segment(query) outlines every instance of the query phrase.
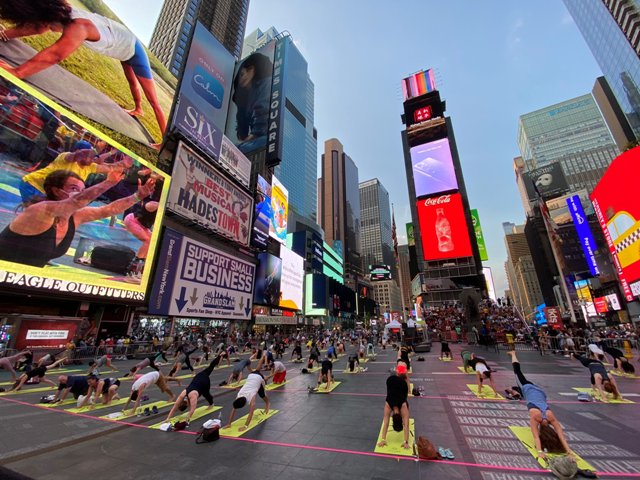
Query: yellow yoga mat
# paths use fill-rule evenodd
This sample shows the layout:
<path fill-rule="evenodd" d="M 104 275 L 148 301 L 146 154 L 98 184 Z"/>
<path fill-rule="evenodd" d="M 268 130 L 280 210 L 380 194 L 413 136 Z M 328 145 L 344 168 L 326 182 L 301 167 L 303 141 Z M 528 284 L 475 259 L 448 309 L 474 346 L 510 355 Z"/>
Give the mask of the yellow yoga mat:
<path fill-rule="evenodd" d="M 640 378 L 640 376 L 637 376 L 633 374 L 620 373 L 620 372 L 612 370 L 611 370 L 607 372 L 612 375 L 625 378 L 636 379 Z"/>
<path fill-rule="evenodd" d="M 88 405 L 81 408 L 74 407 L 74 408 L 67 409 L 65 410 L 72 413 L 89 412 L 95 410 L 99 410 L 110 407 L 115 406 L 124 405 L 128 398 L 121 398 L 111 402 L 110 404 L 106 405 L 102 403 L 96 404 L 93 409 L 89 408 L 92 406 Z"/>
<path fill-rule="evenodd" d="M 618 404 L 635 404 L 635 402 L 627 399 L 613 399 L 612 394 L 606 393 L 607 397 L 607 403 Z M 590 388 L 582 388 L 574 387 L 573 390 L 582 393 L 588 393 L 596 398 L 600 398 L 599 392 L 595 392 Z"/>
<path fill-rule="evenodd" d="M 128 409 L 125 413 L 121 411 L 102 416 L 100 418 L 112 420 L 120 420 L 128 418 L 135 417 L 139 413 L 143 412 L 145 408 L 149 408 L 150 410 L 155 406 L 159 409 L 171 405 L 175 402 L 163 401 L 157 401 L 152 403 L 144 405 L 139 406 L 136 412 L 132 412 L 132 408 Z"/>
<path fill-rule="evenodd" d="M 390 419 L 386 440 L 388 445 L 381 447 L 377 445 L 382 440 L 382 434 L 383 424 L 382 424 L 375 446 L 374 452 L 384 454 L 406 456 L 414 456 L 412 445 L 415 441 L 415 430 L 414 419 L 410 419 L 409 422 L 410 433 L 409 438 L 409 448 L 407 449 L 401 448 L 404 441 L 404 432 L 395 432 L 392 427 Z"/>
<path fill-rule="evenodd" d="M 205 405 L 196 408 L 190 420 L 193 421 L 210 414 L 223 408 L 221 406 L 217 406 L 209 407 L 209 405 Z M 171 419 L 171 423 L 174 423 L 178 421 L 186 420 L 187 414 L 189 412 L 178 412 L 181 414 L 175 416 Z M 155 429 L 159 429 L 162 424 L 166 423 L 166 419 L 162 421 L 157 423 L 150 426 L 149 428 Z"/>
<path fill-rule="evenodd" d="M 499 399 L 503 400 L 505 398 L 500 395 L 494 392 L 490 385 L 483 385 L 481 394 L 478 393 L 478 385 L 474 384 L 467 384 L 467 386 L 478 398 L 489 399 Z"/>
<path fill-rule="evenodd" d="M 233 383 L 222 386 L 222 388 L 231 389 L 233 389 L 238 388 L 242 386 L 246 383 L 246 379 L 243 379 L 238 382 Z"/>
<path fill-rule="evenodd" d="M 319 386 L 318 386 L 316 390 L 314 390 L 314 393 L 329 393 L 336 389 L 341 383 L 340 381 L 332 381 L 330 389 L 326 389 L 327 384 L 324 383 Z"/>
<path fill-rule="evenodd" d="M 362 373 L 362 371 L 358 370 L 364 368 L 362 367 L 361 367 L 355 366 L 353 372 L 349 370 L 348 366 L 344 371 L 343 373 L 348 374 L 353 374 Z"/>
<path fill-rule="evenodd" d="M 438 357 L 439 360 L 444 362 L 448 362 L 452 361 L 452 358 L 442 358 Z"/>
<path fill-rule="evenodd" d="M 266 385 L 265 390 L 270 391 L 279 388 L 288 383 L 286 380 L 285 381 L 279 384 L 277 384 L 271 383 Z"/>
<path fill-rule="evenodd" d="M 469 371 L 465 372 L 465 371 L 464 367 L 459 366 L 457 367 L 460 372 L 465 373 L 471 375 L 475 375 L 475 371 L 472 369 Z"/>
<path fill-rule="evenodd" d="M 252 420 L 247 429 L 243 431 L 239 431 L 239 428 L 245 425 L 248 414 L 236 420 L 228 427 L 223 427 L 220 431 L 220 435 L 224 437 L 240 437 L 255 427 L 278 413 L 278 410 L 270 410 L 268 414 L 265 414 L 263 409 L 255 409 Z"/>
<path fill-rule="evenodd" d="M 53 391 L 57 390 L 57 387 L 50 387 L 24 388 L 25 386 L 23 385 L 22 389 L 18 391 L 14 391 L 0 392 L 0 396 L 14 395 L 18 394 L 35 393 L 42 392 Z"/>
<path fill-rule="evenodd" d="M 536 450 L 533 435 L 529 427 L 510 426 L 510 429 L 521 442 L 529 452 L 538 462 L 543 468 L 548 468 L 547 462 L 543 459 L 539 458 Z M 579 469 L 595 471 L 596 469 L 583 459 L 576 454 L 575 458 Z M 562 454 L 547 454 L 547 458 L 558 456 L 562 456 Z"/>
<path fill-rule="evenodd" d="M 410 397 L 413 397 L 412 390 L 413 392 L 414 384 L 412 383 L 410 383 L 409 394 Z"/>
<path fill-rule="evenodd" d="M 69 399 L 67 399 L 61 402 L 51 403 L 47 403 L 37 404 L 37 406 L 45 408 L 51 408 L 69 405 L 74 404 L 78 403 L 76 402 L 78 401 L 73 398 Z"/>
<path fill-rule="evenodd" d="M 317 366 L 311 369 L 308 369 L 309 374 L 310 373 L 314 373 L 321 370 L 321 366 L 317 365 Z"/>

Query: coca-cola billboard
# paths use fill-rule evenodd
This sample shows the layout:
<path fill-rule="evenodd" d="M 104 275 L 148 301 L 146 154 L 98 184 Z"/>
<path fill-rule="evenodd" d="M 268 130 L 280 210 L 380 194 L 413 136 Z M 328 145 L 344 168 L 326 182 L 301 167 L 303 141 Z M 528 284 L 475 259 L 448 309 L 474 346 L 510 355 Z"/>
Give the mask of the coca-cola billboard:
<path fill-rule="evenodd" d="M 421 234 L 424 259 L 429 261 L 472 256 L 472 250 L 460 192 L 416 201 Z"/>

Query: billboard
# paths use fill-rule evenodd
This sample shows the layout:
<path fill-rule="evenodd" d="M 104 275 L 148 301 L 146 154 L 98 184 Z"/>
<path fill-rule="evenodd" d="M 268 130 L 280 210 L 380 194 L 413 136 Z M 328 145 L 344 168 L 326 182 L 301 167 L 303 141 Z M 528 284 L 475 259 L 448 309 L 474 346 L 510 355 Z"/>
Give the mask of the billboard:
<path fill-rule="evenodd" d="M 18 331 L 15 340 L 14 348 L 18 350 L 31 349 L 31 350 L 42 349 L 64 349 L 67 343 L 73 340 L 83 320 L 77 318 L 63 317 L 34 317 L 28 318 L 22 318 L 20 322 Z"/>
<path fill-rule="evenodd" d="M 596 260 L 595 253 L 597 246 L 589 226 L 588 219 L 585 213 L 578 195 L 573 195 L 566 200 L 580 242 L 590 271 L 593 276 L 599 275 L 599 269 Z"/>
<path fill-rule="evenodd" d="M 472 256 L 472 252 L 464 210 L 460 193 L 454 193 L 417 201 L 417 205 L 424 259 L 429 261 Z"/>
<path fill-rule="evenodd" d="M 637 194 L 638 182 L 638 166 L 640 162 L 640 148 L 636 147 L 617 157 L 608 168 L 600 181 L 590 195 L 597 217 L 599 221 L 615 264 L 627 301 L 632 301 L 634 297 L 628 284 L 640 279 L 640 199 Z"/>
<path fill-rule="evenodd" d="M 179 142 L 176 152 L 172 177 L 172 182 L 167 203 L 167 208 L 181 216 L 196 223 L 205 228 L 245 246 L 249 244 L 252 210 L 252 197 L 230 181 L 221 173 L 183 143 Z"/>
<path fill-rule="evenodd" d="M 388 265 L 369 265 L 369 272 L 372 281 L 388 280 L 392 279 L 391 270 Z"/>
<path fill-rule="evenodd" d="M 544 316 L 547 320 L 547 324 L 553 328 L 558 329 L 562 329 L 563 325 L 562 320 L 560 309 L 557 307 L 544 307 Z"/>
<path fill-rule="evenodd" d="M 251 318 L 253 289 L 256 267 L 251 263 L 169 229 L 165 229 L 164 235 L 148 310 L 150 314 L 238 320 L 247 320 Z"/>
<path fill-rule="evenodd" d="M 258 254 L 258 258 L 259 262 L 256 277 L 255 293 L 254 298 L 255 303 L 265 305 L 279 306 L 282 297 L 281 292 L 282 264 L 282 260 L 266 252 Z"/>
<path fill-rule="evenodd" d="M 240 150 L 225 136 L 223 136 L 221 150 L 219 160 L 220 165 L 246 188 L 249 188 L 252 164 Z"/>
<path fill-rule="evenodd" d="M 596 316 L 597 314 L 594 303 L 589 283 L 587 280 L 580 280 L 578 281 L 574 281 L 574 285 L 578 298 L 582 304 L 586 316 Z"/>
<path fill-rule="evenodd" d="M 154 149 L 162 140 L 175 94 L 176 78 L 144 47 L 142 43 L 101 0 L 77 0 L 71 3 L 61 0 L 40 2 L 3 2 L 0 20 L 5 25 L 13 25 L 3 31 L 8 41 L 0 42 L 1 67 L 60 104 L 87 119 L 90 125 L 108 133 L 111 138 L 143 157 L 155 158 L 157 154 Z"/>
<path fill-rule="evenodd" d="M 483 267 L 483 272 L 485 280 L 487 287 L 487 291 L 489 298 L 495 301 L 497 300 L 497 296 L 495 291 L 494 280 L 492 275 L 492 271 L 490 267 Z"/>
<path fill-rule="evenodd" d="M 276 177 L 272 175 L 271 196 L 272 217 L 269 230 L 269 235 L 283 245 L 286 241 L 288 216 L 288 191 Z"/>
<path fill-rule="evenodd" d="M 523 180 L 529 200 L 534 201 L 537 199 L 536 186 L 543 199 L 548 200 L 566 194 L 569 188 L 561 163 L 558 162 L 538 168 L 523 174 Z"/>
<path fill-rule="evenodd" d="M 19 80 L 12 81 L 0 70 L 0 94 L 3 103 L 0 118 L 0 265 L 0 285 L 50 293 L 103 298 L 116 298 L 143 302 L 169 184 L 167 175 Z"/>
<path fill-rule="evenodd" d="M 304 270 L 304 259 L 291 250 L 282 245 L 280 248 L 280 256 L 282 265 L 281 278 L 281 295 L 279 303 L 280 307 L 296 310 L 302 310 L 303 306 L 303 288 L 305 271 Z"/>
<path fill-rule="evenodd" d="M 271 186 L 262 176 L 258 175 L 255 193 L 255 204 L 254 215 L 253 232 L 251 240 L 252 245 L 261 248 L 266 248 L 273 217 L 272 199 L 271 201 L 272 190 Z"/>
<path fill-rule="evenodd" d="M 607 313 L 608 311 L 607 298 L 603 296 L 604 297 L 596 297 L 594 298 L 594 302 L 597 313 Z"/>
<path fill-rule="evenodd" d="M 414 97 L 420 96 L 433 91 L 436 89 L 435 78 L 432 68 L 427 70 L 423 70 L 403 79 L 401 83 L 404 101 Z"/>
<path fill-rule="evenodd" d="M 478 213 L 477 209 L 471 209 L 471 214 L 476 240 L 478 247 L 481 261 L 488 261 L 488 255 L 486 246 Z"/>
<path fill-rule="evenodd" d="M 420 197 L 457 189 L 458 185 L 449 142 L 447 138 L 412 147 L 410 150 L 416 197 Z"/>
<path fill-rule="evenodd" d="M 406 227 L 408 246 L 415 246 L 415 242 L 414 227 L 412 223 L 408 223 L 407 222 Z"/>
<path fill-rule="evenodd" d="M 266 149 L 268 136 L 271 94 L 274 71 L 274 61 L 277 40 L 272 40 L 257 50 L 237 64 L 234 74 L 233 87 L 225 131 L 225 135 L 246 155 Z"/>
<path fill-rule="evenodd" d="M 608 309 L 611 311 L 617 311 L 621 310 L 621 307 L 617 294 L 613 293 L 605 296 L 607 301 Z"/>
<path fill-rule="evenodd" d="M 327 277 L 321 274 L 307 274 L 305 282 L 305 309 L 304 313 L 308 316 L 312 315 L 327 316 L 328 299 L 327 286 Z"/>

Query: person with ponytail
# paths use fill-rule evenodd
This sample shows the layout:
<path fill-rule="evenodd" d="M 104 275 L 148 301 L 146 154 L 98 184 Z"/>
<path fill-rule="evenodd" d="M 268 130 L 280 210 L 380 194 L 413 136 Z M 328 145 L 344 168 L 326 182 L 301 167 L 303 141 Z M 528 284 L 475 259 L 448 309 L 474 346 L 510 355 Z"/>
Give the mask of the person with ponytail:
<path fill-rule="evenodd" d="M 510 391 L 513 395 L 522 397 L 527 404 L 530 420 L 530 426 L 538 456 L 545 459 L 547 453 L 565 453 L 573 457 L 574 453 L 570 448 L 565 437 L 563 427 L 549 408 L 546 394 L 542 388 L 526 379 L 523 373 L 515 351 L 508 351 L 512 359 L 512 366 L 519 386 L 514 386 Z"/>
<path fill-rule="evenodd" d="M 603 363 L 599 360 L 584 357 L 580 355 L 572 354 L 572 356 L 581 362 L 585 367 L 589 369 L 591 376 L 590 377 L 592 388 L 595 392 L 596 388 L 599 393 L 599 400 L 603 402 L 607 402 L 607 396 L 605 395 L 605 391 L 612 394 L 614 400 L 622 400 L 617 384 L 614 378 L 609 376 Z M 598 396 L 593 396 L 597 399 L 598 399 Z"/>

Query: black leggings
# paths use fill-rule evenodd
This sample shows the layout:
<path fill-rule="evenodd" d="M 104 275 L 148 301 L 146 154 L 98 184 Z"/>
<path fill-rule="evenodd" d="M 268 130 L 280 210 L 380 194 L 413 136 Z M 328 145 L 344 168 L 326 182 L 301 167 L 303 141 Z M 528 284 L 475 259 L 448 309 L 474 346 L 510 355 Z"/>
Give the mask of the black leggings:
<path fill-rule="evenodd" d="M 522 386 L 526 384 L 532 384 L 532 382 L 528 381 L 521 371 L 520 363 L 518 362 L 513 362 L 512 365 L 514 372 L 515 373 L 519 383 Z"/>
<path fill-rule="evenodd" d="M 194 349 L 188 352 L 184 351 L 183 352 L 185 356 L 185 364 L 190 371 L 194 371 L 194 369 L 191 364 L 190 361 L 190 355 L 194 353 L 197 349 L 198 348 L 194 348 Z"/>

